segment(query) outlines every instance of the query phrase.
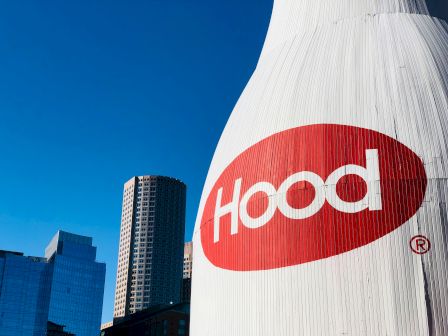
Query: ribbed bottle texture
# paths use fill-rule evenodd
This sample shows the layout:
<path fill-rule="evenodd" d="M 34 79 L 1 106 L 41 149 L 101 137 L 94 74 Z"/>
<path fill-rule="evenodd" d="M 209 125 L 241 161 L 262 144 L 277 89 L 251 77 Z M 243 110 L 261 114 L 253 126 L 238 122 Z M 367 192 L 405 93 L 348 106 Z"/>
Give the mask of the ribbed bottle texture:
<path fill-rule="evenodd" d="M 191 335 L 295 335 L 448 336 L 448 182 L 448 28 L 445 23 L 430 16 L 423 0 L 276 0 L 267 38 L 257 67 L 229 119 L 218 145 L 206 180 L 195 226 L 191 329 Z"/>

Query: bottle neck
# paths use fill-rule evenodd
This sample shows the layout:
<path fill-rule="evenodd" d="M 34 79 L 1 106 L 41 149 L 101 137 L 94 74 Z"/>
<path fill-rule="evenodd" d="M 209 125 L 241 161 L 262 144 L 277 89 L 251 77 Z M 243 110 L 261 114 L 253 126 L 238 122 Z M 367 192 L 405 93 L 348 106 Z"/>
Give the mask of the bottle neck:
<path fill-rule="evenodd" d="M 264 55 L 276 46 L 302 32 L 313 30 L 320 25 L 328 23 L 335 23 L 338 21 L 365 15 L 374 15 L 388 13 L 405 13 L 429 15 L 425 0 L 274 0 L 274 6 L 268 33 L 263 50 Z"/>

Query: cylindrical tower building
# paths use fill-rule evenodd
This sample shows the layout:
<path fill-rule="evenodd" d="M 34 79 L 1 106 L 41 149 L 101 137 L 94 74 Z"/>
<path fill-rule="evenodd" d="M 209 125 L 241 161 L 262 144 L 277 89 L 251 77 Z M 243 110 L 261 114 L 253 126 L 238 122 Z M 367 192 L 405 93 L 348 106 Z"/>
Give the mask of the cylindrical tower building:
<path fill-rule="evenodd" d="M 186 185 L 178 179 L 161 176 L 136 176 L 124 184 L 119 252 L 115 295 L 114 318 L 119 318 L 159 304 L 180 303 L 182 277 L 185 225 Z"/>
<path fill-rule="evenodd" d="M 271 24 L 258 66 L 231 115 L 217 147 L 203 191 L 193 238 L 195 261 L 193 268 L 191 334 L 195 336 L 208 335 L 369 335 L 437 336 L 448 335 L 448 273 L 447 266 L 448 214 L 447 209 L 448 187 L 448 26 L 443 22 L 430 16 L 423 0 L 275 0 Z"/>

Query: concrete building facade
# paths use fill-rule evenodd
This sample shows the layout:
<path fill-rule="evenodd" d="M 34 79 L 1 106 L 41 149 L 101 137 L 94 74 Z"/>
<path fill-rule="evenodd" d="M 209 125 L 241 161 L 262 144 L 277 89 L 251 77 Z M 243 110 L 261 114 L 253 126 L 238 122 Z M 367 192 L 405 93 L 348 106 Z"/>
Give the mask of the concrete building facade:
<path fill-rule="evenodd" d="M 179 302 L 182 282 L 183 248 L 184 241 L 185 221 L 186 185 L 182 182 L 174 178 L 158 176 L 139 176 L 131 178 L 124 186 L 119 251 L 115 297 L 114 318 L 119 318 L 158 304 L 166 304 Z"/>
<path fill-rule="evenodd" d="M 190 278 L 192 277 L 192 273 L 193 253 L 193 246 L 192 242 L 186 242 L 184 246 L 184 254 L 183 273 L 183 278 L 185 279 Z"/>

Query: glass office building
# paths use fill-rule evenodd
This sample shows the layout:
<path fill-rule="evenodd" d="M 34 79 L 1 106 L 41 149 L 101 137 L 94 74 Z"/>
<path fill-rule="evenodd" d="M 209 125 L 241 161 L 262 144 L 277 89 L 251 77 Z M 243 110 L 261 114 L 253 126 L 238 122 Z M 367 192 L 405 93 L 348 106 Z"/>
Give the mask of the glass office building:
<path fill-rule="evenodd" d="M 0 336 L 45 336 L 48 321 L 65 326 L 65 330 L 78 336 L 91 336 L 98 335 L 100 327 L 105 277 L 105 264 L 96 262 L 96 247 L 92 246 L 92 238 L 81 236 L 59 231 L 54 237 L 45 251 L 45 258 L 27 257 L 21 253 L 5 251 L 0 251 Z"/>
<path fill-rule="evenodd" d="M 96 247 L 92 246 L 92 238 L 81 236 L 59 231 L 55 236 L 46 250 L 46 257 L 53 266 L 53 271 L 48 320 L 66 326 L 66 330 L 78 336 L 98 335 L 100 328 L 105 278 L 105 264 L 96 262 Z"/>
<path fill-rule="evenodd" d="M 45 335 L 47 324 L 49 296 L 48 297 L 51 281 L 51 265 L 45 262 L 44 258 L 24 257 L 22 253 L 4 251 L 0 251 L 0 335 L 5 336 L 29 335 L 36 336 Z"/>

